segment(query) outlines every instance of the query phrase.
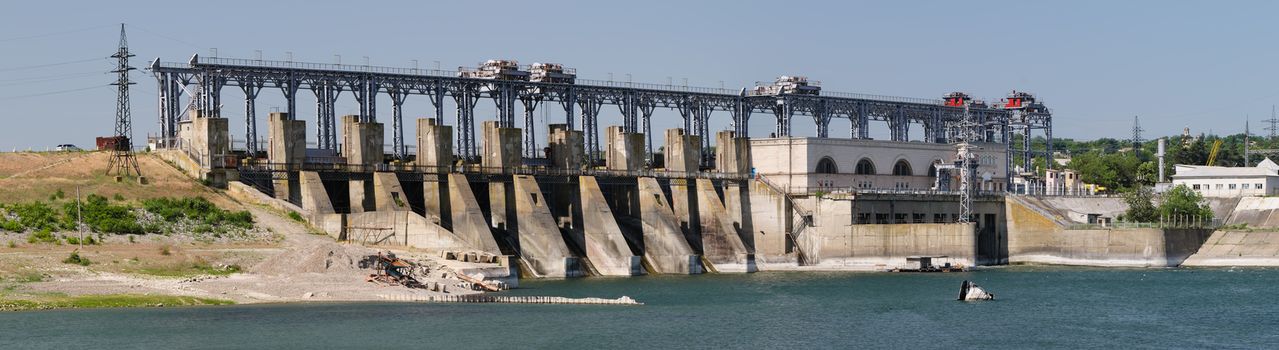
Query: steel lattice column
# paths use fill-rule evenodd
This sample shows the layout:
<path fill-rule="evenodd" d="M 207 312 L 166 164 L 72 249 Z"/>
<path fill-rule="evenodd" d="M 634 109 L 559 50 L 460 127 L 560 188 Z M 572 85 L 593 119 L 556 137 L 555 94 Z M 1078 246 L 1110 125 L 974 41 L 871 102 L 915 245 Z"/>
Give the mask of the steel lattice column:
<path fill-rule="evenodd" d="M 538 153 L 536 139 L 535 124 L 536 126 L 534 114 L 542 99 L 540 95 L 529 94 L 520 97 L 524 110 L 524 128 L 523 132 L 525 153 L 526 157 L 532 158 L 536 158 Z"/>
<path fill-rule="evenodd" d="M 639 105 L 639 109 L 642 119 L 642 131 L 645 135 L 646 149 L 646 159 L 650 165 L 652 161 L 653 149 L 651 122 L 651 118 L 655 105 L 652 100 L 646 99 L 643 103 Z"/>
<path fill-rule="evenodd" d="M 255 101 L 263 86 L 262 81 L 251 81 L 247 80 L 242 82 L 241 88 L 245 95 L 246 144 L 246 151 L 250 159 L 256 158 L 258 154 L 256 119 Z"/>
<path fill-rule="evenodd" d="M 393 114 L 393 152 L 395 158 L 402 161 L 407 159 L 407 151 L 404 142 L 403 120 L 402 107 L 407 98 L 408 94 L 400 88 L 398 84 L 392 84 L 388 91 L 388 93 L 392 100 L 393 106 L 392 110 Z"/>
<path fill-rule="evenodd" d="M 597 98 L 592 97 L 588 98 L 582 98 L 578 100 L 581 108 L 583 131 L 585 138 L 586 156 L 592 167 L 598 159 L 599 148 L 598 135 L 598 115 L 603 103 Z"/>
<path fill-rule="evenodd" d="M 474 110 L 477 102 L 480 97 L 476 86 L 471 84 L 463 84 L 458 87 L 458 91 L 454 91 L 453 95 L 457 106 L 457 118 L 456 122 L 458 130 L 457 134 L 458 138 L 457 142 L 459 155 L 467 161 L 474 161 L 476 153 L 474 141 Z"/>

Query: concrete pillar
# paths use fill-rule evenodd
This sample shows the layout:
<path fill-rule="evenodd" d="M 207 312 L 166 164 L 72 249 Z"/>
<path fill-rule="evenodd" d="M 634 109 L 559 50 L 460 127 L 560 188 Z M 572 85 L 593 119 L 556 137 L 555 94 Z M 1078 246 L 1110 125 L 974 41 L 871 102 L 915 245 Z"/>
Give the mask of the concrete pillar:
<path fill-rule="evenodd" d="M 686 135 L 684 130 L 679 128 L 667 129 L 665 133 L 665 144 L 664 153 L 666 170 L 676 172 L 696 172 L 700 170 L 699 167 L 701 156 L 701 137 L 694 135 Z"/>
<path fill-rule="evenodd" d="M 700 258 L 689 245 L 681 229 L 681 224 L 676 217 L 672 207 L 666 199 L 656 179 L 649 177 L 640 177 L 638 181 L 644 251 L 644 259 L 651 268 L 653 273 L 676 274 L 697 274 L 703 271 Z"/>
<path fill-rule="evenodd" d="M 712 265 L 707 269 L 719 272 L 756 272 L 756 267 L 753 250 L 742 242 L 740 228 L 733 220 L 720 200 L 711 181 L 707 179 L 698 179 L 696 189 L 697 193 L 698 213 L 700 221 L 700 233 L 703 259 Z"/>
<path fill-rule="evenodd" d="M 290 120 L 287 113 L 275 112 L 268 116 L 268 161 L 272 163 L 283 164 L 291 168 L 299 168 L 304 163 L 306 154 L 306 136 L 305 121 L 299 120 Z M 292 173 L 285 179 L 273 179 L 275 193 L 274 198 L 295 198 L 299 189 L 299 179 Z"/>
<path fill-rule="evenodd" d="M 436 174 L 435 176 L 425 176 L 423 181 L 424 215 L 428 221 L 446 227 L 450 226 L 449 203 L 450 204 L 446 174 L 450 172 L 450 167 L 454 162 L 453 149 L 452 127 L 438 124 L 434 118 L 418 118 L 417 123 L 417 153 L 416 163 L 424 172 Z"/>
<path fill-rule="evenodd" d="M 584 275 L 579 259 L 573 255 L 567 246 L 544 197 L 533 176 L 517 175 L 512 178 L 514 185 L 514 200 L 517 216 L 511 218 L 514 222 L 520 258 L 537 277 L 579 277 Z"/>
<path fill-rule="evenodd" d="M 580 176 L 579 181 L 582 205 L 581 214 L 584 225 L 585 247 L 586 257 L 599 274 L 611 276 L 631 276 L 644 274 L 640 256 L 636 256 L 628 245 L 627 241 L 596 179 L 592 176 Z"/>
<path fill-rule="evenodd" d="M 291 166 L 301 165 L 305 161 L 306 151 L 306 122 L 302 120 L 290 120 L 288 113 L 274 112 L 268 116 L 268 158 L 271 163 L 280 164 L 287 164 Z"/>
<path fill-rule="evenodd" d="M 452 230 L 454 234 L 464 241 L 474 249 L 494 254 L 502 254 L 500 249 L 485 218 L 483 211 L 478 203 L 464 174 L 447 174 L 450 199 Z"/>
<path fill-rule="evenodd" d="M 341 118 L 344 132 L 343 137 L 342 153 L 346 160 L 348 165 L 362 167 L 366 170 L 373 170 L 383 162 L 384 158 L 383 143 L 384 133 L 383 124 L 374 122 L 360 122 L 359 115 L 346 115 Z M 363 180 L 352 180 L 349 187 L 350 191 L 351 213 L 358 213 L 375 210 L 374 191 L 373 183 Z"/>
<path fill-rule="evenodd" d="M 672 178 L 670 181 L 671 205 L 689 244 L 698 254 L 702 251 L 697 199 L 694 189 L 695 184 L 689 178 Z M 699 167 L 701 156 L 701 140 L 699 136 L 691 135 L 686 135 L 683 129 L 675 128 L 666 130 L 666 144 L 664 152 L 666 170 L 672 172 L 672 176 L 687 176 L 700 171 Z"/>
<path fill-rule="evenodd" d="M 346 115 L 341 118 L 344 132 L 343 137 L 342 153 L 349 165 L 377 166 L 383 163 L 385 157 L 383 147 L 384 131 L 383 124 L 375 122 L 361 123 L 358 115 Z"/>
<path fill-rule="evenodd" d="M 548 126 L 549 130 L 548 135 L 548 146 L 549 152 L 546 156 L 550 159 L 552 166 L 557 169 L 563 169 L 578 170 L 582 168 L 584 156 L 583 135 L 582 131 L 574 130 L 569 129 L 566 124 L 552 124 Z"/>
<path fill-rule="evenodd" d="M 497 121 L 486 121 L 482 123 L 483 149 L 481 164 L 485 173 L 496 174 L 506 173 L 511 168 L 520 166 L 522 162 L 522 131 L 517 128 L 500 128 Z M 512 183 L 500 181 L 490 181 L 489 186 L 490 225 L 500 230 L 510 230 L 513 225 L 514 207 L 512 200 Z"/>
<path fill-rule="evenodd" d="M 751 168 L 750 157 L 749 138 L 743 137 L 737 137 L 734 131 L 721 131 L 716 134 L 716 156 L 715 163 L 717 172 L 731 173 L 748 174 Z"/>
<path fill-rule="evenodd" d="M 622 126 L 611 126 L 606 129 L 606 139 L 607 143 L 606 156 L 606 167 L 609 170 L 624 171 L 636 171 L 644 169 L 645 152 L 644 135 L 639 133 L 627 132 Z"/>
<path fill-rule="evenodd" d="M 723 206 L 727 212 L 728 218 L 737 230 L 743 243 L 754 252 L 754 229 L 752 221 L 749 182 L 725 181 L 723 185 Z M 736 174 L 746 176 L 751 172 L 749 138 L 743 137 L 738 137 L 734 131 L 721 131 L 716 134 L 716 155 L 715 160 L 717 172 Z"/>

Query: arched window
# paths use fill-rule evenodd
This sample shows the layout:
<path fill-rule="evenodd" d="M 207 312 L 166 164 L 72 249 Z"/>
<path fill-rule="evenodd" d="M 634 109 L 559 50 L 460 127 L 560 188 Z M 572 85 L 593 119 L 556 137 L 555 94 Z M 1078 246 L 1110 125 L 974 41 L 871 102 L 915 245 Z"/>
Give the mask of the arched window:
<path fill-rule="evenodd" d="M 938 163 L 931 163 L 929 167 L 927 174 L 928 177 L 937 177 L 937 167 Z"/>
<path fill-rule="evenodd" d="M 868 159 L 864 158 L 859 160 L 856 166 L 855 174 L 860 175 L 872 175 L 876 174 L 875 165 Z"/>
<path fill-rule="evenodd" d="M 900 176 L 912 176 L 913 174 L 912 170 L 908 162 L 904 159 L 896 162 L 893 168 L 893 175 Z"/>
<path fill-rule="evenodd" d="M 829 157 L 824 157 L 817 162 L 816 173 L 823 174 L 838 174 L 838 169 L 834 161 Z"/>

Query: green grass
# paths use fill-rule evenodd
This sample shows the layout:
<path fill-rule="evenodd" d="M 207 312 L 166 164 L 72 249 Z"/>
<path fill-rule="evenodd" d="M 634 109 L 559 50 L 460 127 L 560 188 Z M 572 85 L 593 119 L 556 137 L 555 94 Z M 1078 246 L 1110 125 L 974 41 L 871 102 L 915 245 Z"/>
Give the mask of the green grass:
<path fill-rule="evenodd" d="M 0 296 L 0 311 L 15 311 L 72 308 L 112 308 L 137 307 L 217 305 L 229 305 L 235 303 L 227 300 L 177 296 L 166 296 L 119 294 L 72 296 L 68 296 L 57 294 L 44 294 L 30 296 L 26 298 Z"/>

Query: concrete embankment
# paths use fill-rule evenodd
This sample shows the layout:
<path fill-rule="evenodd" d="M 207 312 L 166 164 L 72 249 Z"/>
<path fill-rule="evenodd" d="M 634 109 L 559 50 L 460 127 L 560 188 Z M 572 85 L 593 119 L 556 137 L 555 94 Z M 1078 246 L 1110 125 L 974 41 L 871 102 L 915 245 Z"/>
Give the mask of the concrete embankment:
<path fill-rule="evenodd" d="M 1239 229 L 1231 230 L 1220 230 L 1212 234 L 1199 251 L 1184 262 L 1183 266 L 1279 266 L 1279 198 L 1263 197 L 1248 197 L 1240 199 L 1236 207 L 1227 218 L 1225 223 Z"/>
<path fill-rule="evenodd" d="M 1115 266 L 1158 267 L 1177 266 L 1197 251 L 1212 232 L 1208 229 L 1169 229 L 1147 228 L 1120 229 L 1110 228 L 1070 229 L 1064 225 L 1075 222 L 1069 215 L 1049 216 L 1055 213 L 1068 213 L 1081 208 L 1109 208 L 1113 211 L 1118 209 L 1119 198 L 1074 198 L 1071 202 L 1075 209 L 1058 208 L 1038 199 L 1015 196 L 1008 196 L 1006 205 L 1009 233 L 1008 242 L 1009 262 L 1093 266 Z"/>
<path fill-rule="evenodd" d="M 1182 266 L 1279 266 L 1279 232 L 1273 231 L 1258 232 L 1238 231 L 1218 231 L 1213 233 L 1198 252 L 1185 260 Z"/>

